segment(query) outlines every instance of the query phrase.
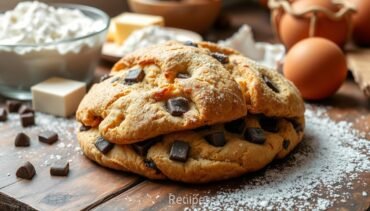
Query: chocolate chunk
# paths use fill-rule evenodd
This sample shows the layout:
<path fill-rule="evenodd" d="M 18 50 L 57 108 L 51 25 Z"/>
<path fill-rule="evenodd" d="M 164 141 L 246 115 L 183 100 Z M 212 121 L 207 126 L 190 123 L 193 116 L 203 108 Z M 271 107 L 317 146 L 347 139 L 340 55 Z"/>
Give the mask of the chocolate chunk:
<path fill-rule="evenodd" d="M 91 129 L 91 127 L 89 126 L 81 125 L 80 129 L 78 130 L 81 132 L 87 131 Z"/>
<path fill-rule="evenodd" d="M 278 119 L 274 117 L 271 117 L 261 116 L 259 119 L 260 126 L 265 130 L 271 132 L 275 133 L 279 131 L 278 124 Z"/>
<path fill-rule="evenodd" d="M 15 139 L 15 146 L 18 147 L 26 147 L 30 146 L 30 140 L 29 136 L 28 136 L 24 133 L 21 133 L 17 134 L 17 135 Z"/>
<path fill-rule="evenodd" d="M 8 113 L 7 112 L 4 108 L 0 108 L 0 122 L 3 122 L 7 120 Z"/>
<path fill-rule="evenodd" d="M 288 119 L 288 121 L 290 121 L 294 128 L 297 133 L 301 132 L 303 131 L 303 127 L 302 126 L 299 122 L 298 120 L 294 119 Z"/>
<path fill-rule="evenodd" d="M 225 64 L 229 63 L 229 57 L 226 55 L 221 53 L 215 52 L 216 53 L 212 53 L 211 56 L 218 60 L 220 63 Z"/>
<path fill-rule="evenodd" d="M 187 112 L 189 109 L 189 103 L 187 99 L 183 97 L 175 97 L 177 98 L 172 98 L 167 101 L 166 106 L 169 113 L 174 116 L 180 116 Z"/>
<path fill-rule="evenodd" d="M 264 75 L 263 78 L 263 79 L 267 86 L 275 92 L 278 93 L 280 92 L 278 88 L 276 86 L 268 77 Z"/>
<path fill-rule="evenodd" d="M 50 131 L 45 131 L 41 133 L 40 133 L 38 137 L 40 142 L 46 143 L 50 145 L 54 143 L 58 140 L 58 134 L 54 132 Z"/>
<path fill-rule="evenodd" d="M 35 125 L 35 118 L 34 113 L 24 113 L 26 114 L 21 114 L 20 117 L 21 121 L 21 125 L 24 127 L 26 127 L 30 126 Z"/>
<path fill-rule="evenodd" d="M 189 144 L 183 141 L 175 141 L 172 145 L 170 152 L 170 159 L 172 160 L 184 162 L 187 160 L 188 156 L 188 155 L 190 148 Z"/>
<path fill-rule="evenodd" d="M 285 139 L 285 141 L 284 139 L 282 145 L 284 149 L 288 149 L 289 145 L 290 145 L 290 141 Z"/>
<path fill-rule="evenodd" d="M 126 84 L 130 84 L 129 85 L 140 82 L 144 79 L 145 75 L 145 72 L 140 68 L 137 68 L 133 69 L 129 70 L 129 71 L 124 80 Z"/>
<path fill-rule="evenodd" d="M 104 75 L 100 78 L 100 82 L 102 82 L 112 77 L 111 75 L 107 74 Z"/>
<path fill-rule="evenodd" d="M 190 75 L 187 73 L 177 73 L 176 78 L 185 79 L 190 78 Z"/>
<path fill-rule="evenodd" d="M 157 175 L 159 172 L 160 174 L 160 170 L 159 170 L 154 162 L 155 161 L 153 161 L 150 159 L 144 159 L 144 163 L 146 167 L 156 170 Z"/>
<path fill-rule="evenodd" d="M 245 121 L 242 117 L 241 119 L 238 119 L 227 123 L 226 122 L 224 126 L 227 131 L 232 133 L 241 134 L 243 133 L 245 126 L 246 126 Z"/>
<path fill-rule="evenodd" d="M 150 139 L 146 141 L 136 143 L 132 144 L 133 149 L 140 155 L 142 156 L 146 156 L 148 149 L 157 142 L 161 140 L 163 138 L 160 136 L 158 137 L 157 137 Z"/>
<path fill-rule="evenodd" d="M 20 114 L 33 113 L 34 115 L 35 111 L 33 109 L 26 105 L 23 105 L 19 108 L 18 113 Z"/>
<path fill-rule="evenodd" d="M 115 145 L 111 143 L 106 140 L 102 137 L 99 137 L 95 143 L 95 146 L 98 150 L 104 154 L 106 154 L 111 150 L 112 150 L 114 146 Z"/>
<path fill-rule="evenodd" d="M 8 110 L 8 112 L 13 113 L 19 112 L 18 111 L 22 104 L 20 101 L 11 100 L 7 100 L 9 101 L 6 101 L 6 106 Z"/>
<path fill-rule="evenodd" d="M 185 41 L 184 44 L 185 45 L 187 46 L 198 47 L 198 44 L 191 41 Z"/>
<path fill-rule="evenodd" d="M 205 136 L 205 138 L 209 144 L 214 145 L 212 146 L 220 147 L 225 145 L 226 143 L 225 136 L 223 131 L 216 131 L 212 133 Z"/>
<path fill-rule="evenodd" d="M 257 144 L 264 144 L 266 140 L 266 138 L 264 132 L 261 128 L 247 128 L 244 135 L 245 139 L 250 142 Z"/>
<path fill-rule="evenodd" d="M 35 169 L 34 167 L 31 163 L 27 161 L 27 162 L 20 167 L 18 169 L 16 173 L 16 176 L 20 178 L 27 179 L 29 180 L 32 179 L 36 172 L 35 173 Z"/>
<path fill-rule="evenodd" d="M 50 175 L 55 176 L 67 176 L 69 172 L 69 162 L 64 161 L 60 161 L 55 163 L 51 166 L 50 171 Z"/>

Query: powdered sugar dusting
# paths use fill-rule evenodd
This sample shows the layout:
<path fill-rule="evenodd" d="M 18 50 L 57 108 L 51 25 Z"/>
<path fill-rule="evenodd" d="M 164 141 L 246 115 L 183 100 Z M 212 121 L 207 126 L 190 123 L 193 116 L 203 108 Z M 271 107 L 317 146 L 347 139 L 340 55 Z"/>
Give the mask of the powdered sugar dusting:
<path fill-rule="evenodd" d="M 309 109 L 305 112 L 306 120 L 306 137 L 293 153 L 286 159 L 271 165 L 260 175 L 250 178 L 246 178 L 241 186 L 237 188 L 222 188 L 216 194 L 208 193 L 208 197 L 199 205 L 211 210 L 231 209 L 229 210 L 242 209 L 290 210 L 295 209 L 323 210 L 333 206 L 334 202 L 345 202 L 352 197 L 350 193 L 354 186 L 369 187 L 369 184 L 359 179 L 359 174 L 366 174 L 370 173 L 370 141 L 360 137 L 367 134 L 361 134 L 353 129 L 351 123 L 345 122 L 335 122 L 328 117 L 324 108 Z M 366 198 L 367 192 L 363 191 L 361 195 Z"/>
<path fill-rule="evenodd" d="M 14 131 L 22 131 L 31 137 L 31 147 L 23 148 L 17 148 L 15 153 L 18 159 L 23 160 L 38 160 L 38 167 L 47 167 L 59 160 L 65 159 L 71 162 L 82 157 L 82 152 L 76 140 L 77 123 L 73 117 L 68 119 L 45 114 L 37 112 L 35 121 L 36 125 L 31 127 L 23 128 L 20 124 L 20 118 L 18 114 L 9 113 L 8 121 L 0 124 L 0 128 L 3 124 L 7 124 Z M 58 141 L 52 145 L 41 143 L 37 140 L 37 135 L 43 131 L 52 131 L 58 133 Z"/>

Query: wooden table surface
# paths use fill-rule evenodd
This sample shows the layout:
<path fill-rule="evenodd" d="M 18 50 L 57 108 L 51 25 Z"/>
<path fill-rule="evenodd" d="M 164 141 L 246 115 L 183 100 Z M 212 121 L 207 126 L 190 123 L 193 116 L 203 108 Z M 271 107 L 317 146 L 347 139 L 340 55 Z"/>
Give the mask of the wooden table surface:
<path fill-rule="evenodd" d="M 187 205 L 169 205 L 169 194 L 174 193 L 178 196 L 184 196 L 190 194 L 211 195 L 224 187 L 230 188 L 242 185 L 245 180 L 253 176 L 253 174 L 227 181 L 199 186 L 182 184 L 166 181 L 151 181 L 132 174 L 119 172 L 100 167 L 87 159 L 79 153 L 76 138 L 73 134 L 75 129 L 74 119 L 65 120 L 58 118 L 46 117 L 50 120 L 42 122 L 41 118 L 46 115 L 38 114 L 38 125 L 29 129 L 23 129 L 19 123 L 19 118 L 16 114 L 12 114 L 9 121 L 0 125 L 0 210 L 86 210 L 90 209 L 103 210 L 173 210 L 184 209 Z M 334 120 L 345 120 L 353 123 L 355 128 L 366 133 L 366 139 L 370 140 L 370 102 L 352 81 L 348 80 L 334 96 L 324 101 L 311 103 L 314 107 L 318 105 L 328 107 L 329 116 Z M 211 40 L 218 39 L 227 36 L 243 23 L 249 23 L 254 29 L 257 40 L 274 41 L 269 25 L 269 19 L 266 11 L 259 10 L 254 7 L 250 8 L 242 7 L 240 8 L 232 8 L 226 11 L 233 25 L 231 30 L 221 30 L 215 31 L 205 37 Z M 347 210 L 366 210 L 370 204 L 370 191 L 369 186 L 360 186 L 348 191 L 352 194 L 346 202 L 335 201 L 332 210 L 338 209 Z M 45 161 L 50 160 L 52 155 L 60 155 L 64 158 L 71 160 L 70 173 L 68 177 L 51 177 Z M 58 130 L 62 130 L 60 140 L 68 146 L 62 147 L 57 143 L 51 146 L 47 146 L 36 141 L 38 132 L 45 127 L 53 127 L 53 123 Z M 20 179 L 15 176 L 15 171 L 26 159 L 35 165 L 37 174 L 31 181 Z M 14 147 L 14 137 L 20 131 L 26 131 L 33 141 L 29 148 L 20 149 Z M 97 77 L 108 72 L 112 64 L 103 61 L 97 70 Z M 359 179 L 370 185 L 370 172 L 360 174 Z M 369 193 L 367 197 L 359 197 L 364 190 Z M 2 105 L 5 99 L 0 99 Z"/>

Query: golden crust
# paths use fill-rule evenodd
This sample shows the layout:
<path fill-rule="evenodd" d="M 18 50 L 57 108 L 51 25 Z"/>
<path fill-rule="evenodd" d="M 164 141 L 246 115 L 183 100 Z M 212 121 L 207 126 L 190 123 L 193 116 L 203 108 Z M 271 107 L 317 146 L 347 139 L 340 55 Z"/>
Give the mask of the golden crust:
<path fill-rule="evenodd" d="M 140 50 L 125 57 L 113 68 L 112 73 L 113 77 L 94 86 L 84 98 L 77 111 L 77 119 L 85 125 L 95 127 L 99 125 L 99 130 L 103 136 L 115 143 L 126 144 L 141 141 L 161 134 L 190 129 L 206 125 L 229 121 L 244 116 L 247 112 L 244 96 L 229 72 L 223 65 L 211 56 L 208 50 L 186 46 L 182 44 L 170 42 L 164 45 L 151 47 L 144 50 Z M 165 101 L 172 97 L 185 96 L 190 102 L 190 110 L 181 117 L 172 116 L 165 108 Z M 122 83 L 129 69 L 139 66 L 145 70 L 145 77 L 142 82 L 131 85 L 126 85 Z M 183 73 L 188 73 L 192 77 L 185 79 L 176 78 L 177 73 Z"/>

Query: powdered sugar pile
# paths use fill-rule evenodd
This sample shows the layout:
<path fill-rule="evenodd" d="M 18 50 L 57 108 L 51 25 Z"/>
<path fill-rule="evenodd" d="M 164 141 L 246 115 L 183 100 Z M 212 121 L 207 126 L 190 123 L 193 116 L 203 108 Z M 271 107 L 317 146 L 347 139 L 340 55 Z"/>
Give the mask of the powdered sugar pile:
<path fill-rule="evenodd" d="M 369 185 L 365 181 L 361 181 L 358 177 L 360 173 L 370 173 L 370 141 L 360 137 L 367 134 L 360 134 L 351 128 L 351 124 L 347 122 L 334 122 L 328 117 L 324 108 L 319 108 L 315 109 L 309 108 L 306 112 L 306 137 L 293 153 L 285 160 L 272 164 L 260 175 L 250 178 L 246 178 L 243 183 L 239 188 L 223 188 L 215 194 L 208 193 L 206 199 L 200 206 L 205 207 L 211 210 L 229 209 L 233 210 L 242 208 L 245 209 L 265 209 L 270 210 L 274 209 L 289 210 L 295 209 L 322 210 L 333 206 L 333 202 L 345 202 L 352 197 L 350 192 L 355 186 L 364 188 L 364 190 L 369 190 Z M 363 190 L 362 197 L 366 197 L 369 193 Z"/>

